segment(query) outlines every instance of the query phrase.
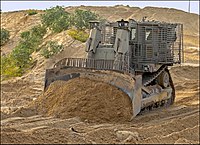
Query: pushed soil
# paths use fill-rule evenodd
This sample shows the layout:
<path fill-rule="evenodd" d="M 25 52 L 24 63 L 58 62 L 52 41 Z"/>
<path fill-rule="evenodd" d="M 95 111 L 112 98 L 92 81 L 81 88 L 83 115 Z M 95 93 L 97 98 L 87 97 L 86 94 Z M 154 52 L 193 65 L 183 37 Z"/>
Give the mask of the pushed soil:
<path fill-rule="evenodd" d="M 53 116 L 51 115 L 62 118 L 80 117 L 81 120 L 91 122 L 116 122 L 129 121 L 132 116 L 132 106 L 130 98 L 125 93 L 111 85 L 84 78 L 76 78 L 65 82 L 67 81 L 56 81 L 51 84 L 46 92 L 40 96 L 35 100 L 34 105 L 39 113 L 44 114 L 48 116 Z"/>

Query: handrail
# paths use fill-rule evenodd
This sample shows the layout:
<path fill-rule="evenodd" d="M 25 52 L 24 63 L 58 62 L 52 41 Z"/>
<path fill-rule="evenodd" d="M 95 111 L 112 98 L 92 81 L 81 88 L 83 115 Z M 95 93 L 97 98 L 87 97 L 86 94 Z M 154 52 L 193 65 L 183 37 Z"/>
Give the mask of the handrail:
<path fill-rule="evenodd" d="M 95 59 L 81 58 L 65 58 L 57 62 L 54 66 L 54 68 L 63 67 L 67 66 L 68 67 L 85 68 L 89 68 L 99 70 L 115 70 L 123 72 L 132 73 L 133 73 L 133 69 L 130 69 L 130 68 L 127 63 L 127 62 L 119 60 L 116 61 L 112 60 Z"/>

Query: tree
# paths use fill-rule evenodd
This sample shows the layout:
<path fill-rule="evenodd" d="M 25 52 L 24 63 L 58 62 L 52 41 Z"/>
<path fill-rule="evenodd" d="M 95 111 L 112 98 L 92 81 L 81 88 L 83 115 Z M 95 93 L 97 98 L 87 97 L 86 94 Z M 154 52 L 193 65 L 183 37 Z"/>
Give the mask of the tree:
<path fill-rule="evenodd" d="M 41 42 L 43 37 L 46 33 L 46 28 L 40 25 L 36 25 L 38 26 L 35 26 L 28 31 L 22 32 L 20 36 L 21 36 L 22 40 L 21 38 L 21 43 L 22 43 L 28 47 L 32 52 L 35 51 L 37 51 L 38 47 L 38 46 Z"/>
<path fill-rule="evenodd" d="M 11 54 L 12 61 L 13 60 L 15 60 L 15 63 L 17 67 L 21 68 L 25 68 L 27 65 L 28 64 L 31 62 L 31 55 L 32 51 L 29 46 L 29 44 L 25 43 L 21 43 L 16 47 L 14 48 Z"/>
<path fill-rule="evenodd" d="M 90 11 L 84 10 L 76 9 L 73 15 L 73 22 L 74 24 L 77 28 L 83 30 L 81 29 L 85 29 L 89 28 L 89 21 L 96 20 L 98 19 L 98 15 L 97 15 L 94 13 Z"/>
<path fill-rule="evenodd" d="M 68 28 L 70 25 L 70 20 L 69 22 L 70 14 L 67 12 L 66 12 L 64 8 L 60 6 L 57 6 L 46 10 L 45 13 L 46 14 L 43 14 L 41 18 L 42 18 L 42 24 L 47 27 L 48 27 L 54 32 L 60 32 L 64 30 L 68 29 Z"/>
<path fill-rule="evenodd" d="M 9 39 L 10 35 L 9 36 L 9 31 L 3 28 L 1 30 L 1 35 L 0 44 L 1 46 L 5 44 Z"/>

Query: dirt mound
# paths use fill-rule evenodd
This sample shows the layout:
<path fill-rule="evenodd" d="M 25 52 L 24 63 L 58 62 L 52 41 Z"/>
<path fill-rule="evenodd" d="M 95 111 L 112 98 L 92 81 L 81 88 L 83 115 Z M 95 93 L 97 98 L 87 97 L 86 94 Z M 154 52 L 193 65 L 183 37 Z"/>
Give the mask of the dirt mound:
<path fill-rule="evenodd" d="M 113 86 L 100 82 L 98 82 L 84 78 L 78 78 L 67 81 L 69 82 L 61 81 L 57 81 L 51 84 L 46 92 L 37 99 L 33 104 L 35 105 L 38 112 L 49 116 L 53 115 L 60 118 L 80 117 L 83 121 L 94 122 L 114 122 L 129 121 L 132 116 L 132 107 L 130 98 L 123 92 Z"/>

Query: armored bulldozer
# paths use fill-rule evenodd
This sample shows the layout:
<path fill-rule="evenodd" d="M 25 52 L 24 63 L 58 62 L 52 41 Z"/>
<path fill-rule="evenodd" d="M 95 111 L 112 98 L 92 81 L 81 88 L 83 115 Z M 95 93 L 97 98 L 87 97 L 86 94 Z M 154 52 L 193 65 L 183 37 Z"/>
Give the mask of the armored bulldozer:
<path fill-rule="evenodd" d="M 126 21 L 122 20 L 115 22 L 102 22 L 94 21 L 90 22 L 90 28 L 91 28 L 89 37 L 86 43 L 85 50 L 87 53 L 87 58 L 65 58 L 60 60 L 50 69 L 46 69 L 44 90 L 46 90 L 51 83 L 57 80 L 63 80 L 67 81 L 77 77 L 82 77 L 105 82 L 114 86 L 120 89 L 128 95 L 132 101 L 133 117 L 134 117 L 140 112 L 145 109 L 151 109 L 154 107 L 159 107 L 165 105 L 172 105 L 175 99 L 175 91 L 172 79 L 170 75 L 168 67 L 176 64 L 180 64 L 183 60 L 183 25 L 176 23 L 170 23 L 155 21 L 148 21 L 144 19 L 140 21 L 135 21 L 133 18 Z"/>

